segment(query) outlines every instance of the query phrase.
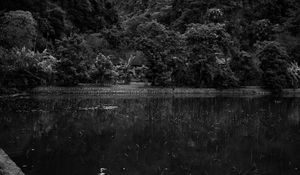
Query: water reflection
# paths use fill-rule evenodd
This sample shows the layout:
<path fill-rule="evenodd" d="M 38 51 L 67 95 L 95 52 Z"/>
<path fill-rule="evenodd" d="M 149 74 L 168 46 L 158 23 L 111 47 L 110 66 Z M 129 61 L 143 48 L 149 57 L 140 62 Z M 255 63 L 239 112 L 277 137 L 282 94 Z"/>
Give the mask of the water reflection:
<path fill-rule="evenodd" d="M 207 175 L 252 175 L 269 174 L 275 175 L 300 173 L 300 112 L 300 98 L 279 98 L 269 97 L 253 98 L 221 97 L 199 98 L 163 98 L 157 97 L 149 98 L 145 97 L 139 98 L 132 97 L 108 98 L 77 96 L 54 97 L 43 96 L 26 98 L 0 99 L 0 145 L 17 163 L 27 175 L 98 175 L 101 168 L 105 168 L 108 175 L 126 174 L 131 175 L 168 175 L 186 174 Z"/>

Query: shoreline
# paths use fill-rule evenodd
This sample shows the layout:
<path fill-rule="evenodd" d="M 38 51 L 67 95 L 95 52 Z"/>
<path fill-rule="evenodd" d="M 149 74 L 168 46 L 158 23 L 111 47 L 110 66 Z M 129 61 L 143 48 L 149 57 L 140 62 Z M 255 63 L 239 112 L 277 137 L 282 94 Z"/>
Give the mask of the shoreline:
<path fill-rule="evenodd" d="M 148 87 L 133 87 L 129 85 L 124 85 L 122 86 L 101 87 L 91 86 L 65 87 L 47 86 L 49 87 L 38 87 L 33 89 L 30 93 L 35 94 L 54 94 L 58 95 L 62 94 L 66 94 L 73 95 L 71 94 L 86 95 L 137 95 L 141 94 L 150 95 L 192 95 L 192 94 L 199 95 L 258 95 L 273 95 L 272 92 L 257 86 L 252 86 L 240 88 L 219 90 L 214 88 L 170 88 Z M 283 89 L 281 94 L 273 94 L 274 95 L 300 95 L 300 89 Z"/>

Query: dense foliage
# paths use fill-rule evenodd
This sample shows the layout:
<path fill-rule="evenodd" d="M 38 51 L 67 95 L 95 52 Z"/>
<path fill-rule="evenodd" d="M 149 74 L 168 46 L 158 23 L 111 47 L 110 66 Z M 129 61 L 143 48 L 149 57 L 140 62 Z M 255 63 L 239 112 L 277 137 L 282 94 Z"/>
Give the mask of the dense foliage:
<path fill-rule="evenodd" d="M 269 0 L 265 1 L 251 0 L 156 0 L 152 1 L 146 0 L 85 0 L 75 1 L 53 0 L 12 0 L 8 1 L 0 1 L 0 20 L 1 74 L 1 89 L 10 89 L 21 90 L 45 84 L 73 86 L 82 83 L 96 83 L 100 84 L 115 83 L 128 83 L 133 79 L 139 81 L 147 81 L 156 86 L 184 86 L 226 88 L 251 85 L 262 86 L 276 91 L 285 88 L 295 88 L 299 86 L 300 42 L 300 1 L 292 0 Z M 30 72 L 33 79 L 19 76 L 14 78 L 19 70 Z M 35 57 L 20 56 L 16 53 L 22 50 L 32 53 Z M 55 57 L 55 61 L 44 61 L 46 52 L 48 56 Z M 41 65 L 51 65 L 51 70 L 44 71 Z M 19 68 L 16 63 L 21 61 L 24 66 Z"/>
<path fill-rule="evenodd" d="M 261 68 L 263 71 L 263 79 L 264 85 L 268 88 L 276 90 L 279 90 L 285 88 L 292 87 L 294 81 L 292 76 L 290 75 L 288 70 L 289 66 L 289 59 L 290 59 L 286 51 L 279 43 L 275 42 L 263 42 L 258 50 L 257 56 L 261 62 Z"/>
<path fill-rule="evenodd" d="M 233 41 L 231 37 L 225 30 L 224 25 L 217 23 L 211 23 L 209 24 L 193 24 L 189 27 L 184 35 L 185 35 L 187 43 L 187 49 L 190 67 L 190 71 L 192 76 L 193 85 L 194 84 L 199 87 L 207 86 L 210 87 L 219 87 L 223 88 L 229 87 L 233 87 L 238 85 L 238 81 L 231 69 L 229 63 L 231 61 L 233 52 L 234 45 Z"/>
<path fill-rule="evenodd" d="M 8 48 L 17 47 L 22 47 L 33 48 L 35 43 L 34 43 L 37 36 L 37 30 L 36 28 L 37 24 L 35 20 L 30 12 L 20 11 L 9 11 L 11 12 L 4 13 L 3 17 L 1 17 L 0 32 L 1 33 L 0 37 L 0 41 L 2 45 Z"/>
<path fill-rule="evenodd" d="M 183 68 L 184 64 L 184 57 L 180 57 L 182 54 L 182 46 L 183 42 L 181 36 L 177 33 L 173 31 L 169 30 L 163 25 L 155 21 L 143 23 L 137 27 L 137 36 L 135 36 L 135 42 L 136 48 L 144 53 L 147 58 L 149 70 L 147 74 L 147 77 L 152 84 L 153 85 L 166 85 L 178 80 L 178 76 L 176 72 Z"/>
<path fill-rule="evenodd" d="M 9 49 L 0 48 L 0 58 L 1 56 L 0 65 L 0 82 L 1 92 L 6 90 L 2 87 L 10 88 L 14 92 L 18 92 L 18 90 L 24 90 L 40 85 L 45 85 L 51 82 L 51 79 L 54 72 L 54 67 L 57 62 L 57 59 L 49 54 L 47 51 L 40 53 L 31 51 L 25 48 L 8 50 Z"/>

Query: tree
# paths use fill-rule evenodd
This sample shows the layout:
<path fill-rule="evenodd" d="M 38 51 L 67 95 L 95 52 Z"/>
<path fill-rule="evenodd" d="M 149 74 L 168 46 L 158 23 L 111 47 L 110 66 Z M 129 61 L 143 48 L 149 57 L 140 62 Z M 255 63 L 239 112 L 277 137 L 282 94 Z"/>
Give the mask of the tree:
<path fill-rule="evenodd" d="M 68 13 L 61 8 L 61 7 L 56 6 L 46 11 L 46 15 L 47 17 L 42 20 L 39 21 L 39 25 L 43 30 L 42 26 L 43 27 L 47 29 L 46 31 L 40 31 L 45 35 L 46 33 L 46 36 L 53 40 L 63 38 L 67 32 L 71 30 L 68 28 L 72 28 L 72 27 L 67 25 L 67 19 L 66 14 Z"/>
<path fill-rule="evenodd" d="M 292 78 L 288 72 L 290 58 L 287 53 L 285 48 L 280 45 L 280 43 L 272 41 L 271 42 L 265 41 L 267 42 L 260 43 L 260 45 L 258 48 L 257 53 L 257 57 L 261 62 L 261 66 L 260 66 L 263 72 L 263 82 L 265 87 L 272 90 L 277 91 L 279 91 L 284 88 L 288 88 L 292 87 L 293 77 Z"/>
<path fill-rule="evenodd" d="M 248 38 L 250 39 L 250 46 L 252 46 L 258 41 L 271 41 L 272 39 L 272 34 L 273 34 L 271 22 L 267 19 L 262 19 L 264 20 L 253 21 L 249 27 L 248 32 L 249 30 L 249 34 Z"/>
<path fill-rule="evenodd" d="M 101 83 L 102 84 L 106 82 L 110 82 L 115 79 L 116 73 L 114 70 L 115 69 L 113 64 L 109 57 L 107 57 L 104 55 L 100 53 L 96 58 L 95 65 L 93 69 L 92 68 L 91 76 L 97 83 Z"/>
<path fill-rule="evenodd" d="M 224 24 L 215 24 L 212 23 L 208 24 L 194 24 L 190 25 L 184 35 L 186 39 L 189 65 L 191 72 L 194 86 L 215 86 L 222 87 L 222 80 L 225 87 L 237 86 L 237 79 L 231 69 L 229 65 L 230 62 L 234 53 L 234 43 L 230 35 L 226 32 Z"/>
<path fill-rule="evenodd" d="M 32 12 L 17 10 L 19 11 L 12 11 L 5 13 L 3 17 L 0 20 L 0 41 L 2 46 L 8 48 L 16 47 L 20 48 L 25 47 L 30 49 L 34 48 L 35 44 L 35 40 L 37 36 L 37 30 L 36 28 L 37 24 L 31 13 Z"/>
<path fill-rule="evenodd" d="M 88 71 L 92 66 L 94 64 L 97 53 L 93 51 L 91 47 L 87 43 L 82 35 L 75 34 L 68 37 L 66 37 L 61 40 L 57 40 L 56 44 L 55 55 L 61 61 L 57 64 L 58 76 L 59 80 L 61 80 L 60 84 L 65 85 L 75 85 L 81 82 L 86 82 L 91 80 Z"/>
<path fill-rule="evenodd" d="M 10 49 L 5 49 L 0 47 L 0 87 L 17 90 L 26 90 L 40 85 L 44 85 L 50 83 L 52 76 L 55 72 L 55 64 L 57 63 L 57 59 L 50 54 L 46 51 L 41 53 L 32 51 L 28 49 L 24 48 L 20 49 L 16 48 Z"/>
<path fill-rule="evenodd" d="M 215 8 L 211 8 L 213 9 L 209 9 L 207 13 L 207 17 L 210 22 L 215 22 L 213 23 L 221 22 L 223 21 L 223 17 L 224 15 L 221 9 Z"/>
<path fill-rule="evenodd" d="M 243 51 L 241 51 L 236 57 L 235 56 L 230 64 L 230 65 L 233 71 L 240 81 L 241 85 L 256 85 L 260 83 L 261 76 L 262 72 L 260 69 L 259 65 L 259 61 L 254 58 L 250 53 Z"/>
<path fill-rule="evenodd" d="M 123 23 L 125 30 L 128 35 L 136 35 L 137 29 L 138 26 L 144 23 L 152 21 L 151 20 L 150 18 L 145 16 L 146 15 L 137 15 L 139 16 L 135 16 L 124 21 Z"/>
<path fill-rule="evenodd" d="M 114 6 L 107 0 L 101 1 L 83 0 L 71 1 L 59 0 L 55 3 L 62 9 L 67 12 L 66 15 L 68 20 L 70 20 L 74 25 L 77 28 L 84 32 L 90 30 L 97 32 L 102 29 L 106 27 L 109 28 L 114 25 L 119 23 L 119 19 L 118 14 L 114 8 Z"/>
<path fill-rule="evenodd" d="M 160 24 L 156 21 L 152 21 L 141 24 L 137 27 L 137 35 L 135 38 L 136 49 L 137 49 L 143 52 L 147 58 L 148 66 L 149 67 L 147 75 L 148 80 L 154 85 L 167 85 L 174 81 L 172 78 L 174 74 L 175 70 L 177 57 L 182 58 L 182 51 L 183 41 L 181 35 L 178 33 L 167 29 L 164 25 Z"/>
<path fill-rule="evenodd" d="M 38 21 L 38 27 L 46 27 L 51 30 L 47 30 L 42 33 L 44 37 L 48 39 L 52 39 L 53 44 L 55 39 L 62 39 L 66 35 L 68 35 L 72 32 L 98 32 L 104 28 L 110 28 L 115 25 L 119 25 L 119 17 L 117 12 L 114 8 L 113 4 L 111 4 L 109 0 L 78 0 L 74 1 L 56 0 L 2 0 L 0 3 L 0 12 L 12 11 L 17 10 L 30 11 Z"/>
<path fill-rule="evenodd" d="M 106 81 L 113 79 L 113 72 L 114 67 L 110 59 L 101 54 L 99 54 L 99 50 L 93 46 L 91 46 L 92 42 L 87 41 L 84 35 L 75 34 L 68 37 L 66 37 L 56 43 L 56 47 L 55 56 L 60 60 L 58 63 L 56 68 L 57 70 L 58 81 L 60 85 L 76 85 L 79 83 L 86 83 L 97 82 L 102 84 Z"/>

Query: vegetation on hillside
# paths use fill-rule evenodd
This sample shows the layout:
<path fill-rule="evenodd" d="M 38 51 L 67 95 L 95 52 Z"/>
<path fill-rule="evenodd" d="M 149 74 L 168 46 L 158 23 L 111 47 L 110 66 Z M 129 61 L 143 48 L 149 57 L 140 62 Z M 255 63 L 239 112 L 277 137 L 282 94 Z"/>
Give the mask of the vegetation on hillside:
<path fill-rule="evenodd" d="M 132 79 L 149 82 L 154 86 L 179 86 L 227 88 L 250 85 L 256 85 L 265 87 L 274 91 L 279 91 L 283 88 L 298 88 L 300 79 L 300 32 L 300 2 L 296 0 L 188 0 L 126 0 L 122 1 L 110 0 L 86 0 L 74 1 L 52 0 L 12 0 L 0 2 L 0 92 L 4 93 L 21 91 L 42 85 L 51 85 L 72 86 L 82 83 L 96 83 L 101 84 L 128 83 Z"/>

